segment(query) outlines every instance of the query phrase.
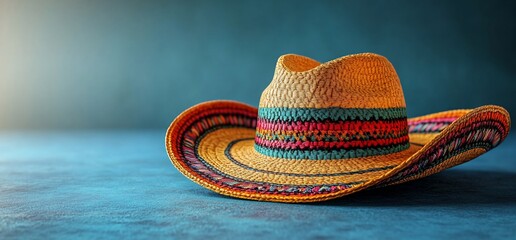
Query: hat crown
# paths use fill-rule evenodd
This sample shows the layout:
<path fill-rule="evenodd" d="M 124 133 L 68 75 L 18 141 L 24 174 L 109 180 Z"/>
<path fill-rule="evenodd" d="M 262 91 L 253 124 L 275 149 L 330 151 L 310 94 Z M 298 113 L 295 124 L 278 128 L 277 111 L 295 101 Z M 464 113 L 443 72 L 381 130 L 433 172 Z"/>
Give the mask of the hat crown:
<path fill-rule="evenodd" d="M 363 157 L 388 154 L 401 151 L 409 147 L 408 138 L 408 130 L 404 96 L 399 79 L 393 66 L 385 57 L 371 53 L 365 53 L 345 56 L 323 64 L 304 56 L 290 54 L 279 57 L 272 81 L 262 94 L 259 106 L 255 148 L 260 153 L 274 157 L 300 159 L 334 159 Z"/>
<path fill-rule="evenodd" d="M 399 78 L 393 66 L 385 57 L 371 53 L 361 53 L 342 57 L 322 64 L 308 57 L 293 54 L 283 55 L 278 59 L 273 79 L 267 88 L 263 91 L 259 107 L 323 108 L 328 107 L 357 108 L 375 108 L 406 107 L 405 102 Z"/>

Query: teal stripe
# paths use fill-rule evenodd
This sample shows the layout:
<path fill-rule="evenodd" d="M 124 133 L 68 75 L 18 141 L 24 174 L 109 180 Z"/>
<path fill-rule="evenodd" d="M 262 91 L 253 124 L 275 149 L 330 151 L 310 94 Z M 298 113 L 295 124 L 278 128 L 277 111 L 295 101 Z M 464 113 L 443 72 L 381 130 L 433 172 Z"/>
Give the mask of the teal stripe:
<path fill-rule="evenodd" d="M 304 159 L 317 160 L 340 159 L 344 159 L 357 158 L 388 154 L 402 151 L 407 149 L 410 147 L 410 143 L 406 143 L 402 144 L 377 148 L 353 149 L 323 150 L 295 150 L 273 149 L 257 145 L 256 143 L 254 146 L 256 151 L 260 153 L 271 157 L 291 159 Z"/>
<path fill-rule="evenodd" d="M 258 108 L 258 114 L 259 118 L 274 121 L 305 121 L 316 120 L 314 121 L 330 120 L 335 121 L 344 120 L 386 120 L 406 118 L 406 108 L 346 108 L 332 107 L 330 108 Z"/>

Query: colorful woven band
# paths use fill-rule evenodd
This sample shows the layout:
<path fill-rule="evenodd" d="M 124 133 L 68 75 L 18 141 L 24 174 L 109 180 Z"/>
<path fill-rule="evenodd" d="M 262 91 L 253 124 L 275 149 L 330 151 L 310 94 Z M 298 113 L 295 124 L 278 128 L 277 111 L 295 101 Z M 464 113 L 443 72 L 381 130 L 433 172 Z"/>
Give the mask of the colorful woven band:
<path fill-rule="evenodd" d="M 267 156 L 292 159 L 338 159 L 355 158 L 389 154 L 405 150 L 410 146 L 408 136 L 408 128 L 405 108 L 367 109 L 343 108 L 324 108 L 320 109 L 302 108 L 259 108 L 255 140 L 255 150 Z"/>

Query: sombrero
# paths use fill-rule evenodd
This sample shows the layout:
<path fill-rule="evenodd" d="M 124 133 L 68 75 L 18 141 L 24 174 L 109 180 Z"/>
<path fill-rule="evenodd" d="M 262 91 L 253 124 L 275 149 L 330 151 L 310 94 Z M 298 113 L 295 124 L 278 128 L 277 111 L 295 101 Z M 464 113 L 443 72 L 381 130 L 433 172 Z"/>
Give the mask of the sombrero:
<path fill-rule="evenodd" d="M 166 148 L 172 163 L 182 174 L 204 187 L 227 196 L 254 200 L 284 202 L 310 202 L 328 200 L 370 188 L 401 183 L 425 177 L 471 160 L 500 144 L 506 137 L 510 128 L 510 118 L 508 112 L 502 107 L 491 105 L 482 106 L 474 109 L 453 110 L 407 119 L 405 100 L 399 79 L 392 64 L 384 57 L 376 54 L 365 53 L 345 56 L 323 64 L 307 57 L 290 54 L 279 57 L 272 82 L 262 93 L 258 108 L 234 101 L 213 101 L 201 103 L 186 110 L 171 123 L 166 135 Z"/>

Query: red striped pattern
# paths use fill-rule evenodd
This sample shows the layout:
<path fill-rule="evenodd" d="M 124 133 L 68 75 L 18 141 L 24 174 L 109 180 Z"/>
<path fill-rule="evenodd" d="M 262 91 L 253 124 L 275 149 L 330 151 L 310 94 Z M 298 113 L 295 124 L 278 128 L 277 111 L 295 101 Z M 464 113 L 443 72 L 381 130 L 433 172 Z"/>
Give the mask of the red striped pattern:
<path fill-rule="evenodd" d="M 408 127 L 406 118 L 401 119 L 383 120 L 372 120 L 366 121 L 360 120 L 338 121 L 333 121 L 327 120 L 318 122 L 316 121 L 295 121 L 291 122 L 281 121 L 273 121 L 259 118 L 257 122 L 257 134 L 255 140 L 256 144 L 265 147 L 275 149 L 352 149 L 379 148 L 408 143 Z"/>
<path fill-rule="evenodd" d="M 390 131 L 403 131 L 407 129 L 407 119 L 385 120 L 363 121 L 358 120 L 350 121 L 341 121 L 335 122 L 329 121 L 317 122 L 313 121 L 309 122 L 298 121 L 292 122 L 278 122 L 262 119 L 258 119 L 257 124 L 257 129 L 264 130 L 271 130 L 276 131 L 280 130 L 285 131 L 295 131 L 299 132 L 304 131 L 339 131 L 354 130 L 371 131 L 387 129 Z"/>

